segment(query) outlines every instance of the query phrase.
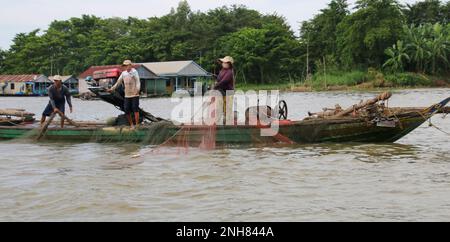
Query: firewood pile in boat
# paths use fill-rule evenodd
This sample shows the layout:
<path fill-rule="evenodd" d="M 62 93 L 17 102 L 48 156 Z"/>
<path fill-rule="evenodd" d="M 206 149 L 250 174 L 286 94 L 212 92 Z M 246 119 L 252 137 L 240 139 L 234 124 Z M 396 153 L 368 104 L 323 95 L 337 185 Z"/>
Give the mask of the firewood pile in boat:
<path fill-rule="evenodd" d="M 340 104 L 336 104 L 334 108 L 323 108 L 323 112 L 314 113 L 308 112 L 308 116 L 305 120 L 325 119 L 348 118 L 361 118 L 375 122 L 379 124 L 389 126 L 389 123 L 393 123 L 396 113 L 404 112 L 410 110 L 415 110 L 421 108 L 390 108 L 388 105 L 388 100 L 392 97 L 392 93 L 388 92 L 385 92 L 372 99 L 364 101 L 347 108 L 348 109 L 343 109 Z M 450 107 L 442 107 L 436 113 L 449 113 Z"/>

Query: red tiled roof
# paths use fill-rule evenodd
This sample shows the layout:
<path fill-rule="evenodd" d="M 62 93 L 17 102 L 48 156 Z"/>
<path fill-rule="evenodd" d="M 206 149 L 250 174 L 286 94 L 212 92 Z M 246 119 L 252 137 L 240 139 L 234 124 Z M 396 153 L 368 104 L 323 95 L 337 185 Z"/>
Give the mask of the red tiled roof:
<path fill-rule="evenodd" d="M 29 74 L 25 75 L 0 75 L 0 82 L 28 82 L 33 81 L 40 77 L 42 75 L 34 74 Z"/>
<path fill-rule="evenodd" d="M 122 65 L 106 65 L 104 66 L 92 66 L 85 71 L 79 75 L 79 78 L 83 78 L 84 79 L 89 76 L 93 76 L 93 73 L 96 71 L 109 69 L 118 68 L 122 68 Z M 134 64 L 133 67 L 134 68 L 138 68 L 142 65 L 138 64 Z"/>

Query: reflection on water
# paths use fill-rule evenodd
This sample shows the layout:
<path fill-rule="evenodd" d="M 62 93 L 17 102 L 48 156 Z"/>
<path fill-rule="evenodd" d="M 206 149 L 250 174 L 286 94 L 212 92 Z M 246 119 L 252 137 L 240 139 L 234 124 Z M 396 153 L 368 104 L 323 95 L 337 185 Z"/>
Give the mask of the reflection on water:
<path fill-rule="evenodd" d="M 449 136 L 425 125 L 394 144 L 327 144 L 263 147 L 230 147 L 209 151 L 191 148 L 186 152 L 175 147 L 157 147 L 138 144 L 110 143 L 33 142 L 22 140 L 0 141 L 0 220 L 9 221 L 25 220 L 54 221 L 123 221 L 296 221 L 350 220 L 369 221 L 409 221 L 450 220 L 450 147 Z M 358 92 L 352 93 L 337 92 L 333 93 L 284 93 L 293 119 L 304 117 L 305 112 L 340 103 L 344 106 L 375 95 L 371 93 Z M 450 96 L 450 89 L 396 91 L 390 104 L 401 106 L 427 106 Z M 116 114 L 116 110 L 100 102 L 82 102 L 78 100 L 74 102 L 76 112 L 72 115 L 79 120 L 101 120 Z M 46 98 L 0 98 L 0 108 L 11 107 L 22 107 L 37 113 L 46 105 Z M 146 110 L 150 110 L 158 116 L 169 117 L 170 99 L 153 99 L 143 101 Z M 432 122 L 444 130 L 450 131 L 450 120 L 437 117 Z M 131 157 L 138 153 L 144 154 L 139 157 Z"/>

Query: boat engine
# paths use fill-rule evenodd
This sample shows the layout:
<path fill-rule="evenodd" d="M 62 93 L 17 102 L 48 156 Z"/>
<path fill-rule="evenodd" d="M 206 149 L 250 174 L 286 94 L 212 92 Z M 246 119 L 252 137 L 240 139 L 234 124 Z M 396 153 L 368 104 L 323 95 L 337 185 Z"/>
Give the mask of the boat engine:
<path fill-rule="evenodd" d="M 274 119 L 283 120 L 287 120 L 288 114 L 288 110 L 286 101 L 282 100 L 281 100 L 275 108 L 275 113 L 270 106 L 259 106 L 251 107 L 247 109 L 245 114 L 246 116 L 246 124 L 257 123 L 261 121 L 265 122 L 269 122 Z"/>
<path fill-rule="evenodd" d="M 124 94 L 123 90 L 118 91 L 111 93 L 106 92 L 106 89 L 102 87 L 91 87 L 88 89 L 92 92 L 103 101 L 104 101 L 114 106 L 119 109 L 119 110 L 124 111 L 123 102 L 124 104 Z M 139 109 L 140 117 L 141 121 L 146 120 L 150 122 L 155 122 L 166 121 L 163 119 L 155 116 L 151 114 L 140 108 Z M 117 119 L 117 125 L 123 124 L 124 123 L 128 123 L 125 116 L 120 115 Z"/>
<path fill-rule="evenodd" d="M 286 101 L 282 100 L 281 100 L 278 105 L 276 109 L 278 110 L 278 119 L 281 120 L 287 120 L 288 116 L 288 109 Z"/>

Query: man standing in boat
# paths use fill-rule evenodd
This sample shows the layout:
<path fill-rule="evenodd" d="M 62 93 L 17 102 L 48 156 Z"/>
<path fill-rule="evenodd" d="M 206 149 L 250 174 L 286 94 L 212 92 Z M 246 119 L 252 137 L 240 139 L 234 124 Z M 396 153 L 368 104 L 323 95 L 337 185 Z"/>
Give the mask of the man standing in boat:
<path fill-rule="evenodd" d="M 48 95 L 50 100 L 44 111 L 42 115 L 41 121 L 41 125 L 43 125 L 46 119 L 46 117 L 50 116 L 54 113 L 60 113 L 65 114 L 65 107 L 66 99 L 70 109 L 70 113 L 72 113 L 73 109 L 71 101 L 71 96 L 70 92 L 68 88 L 62 84 L 62 77 L 58 75 L 53 77 L 54 84 L 49 87 L 48 91 Z M 63 128 L 65 119 L 61 116 L 61 128 Z"/>
<path fill-rule="evenodd" d="M 140 122 L 139 111 L 139 103 L 140 89 L 141 85 L 140 82 L 140 78 L 137 70 L 132 67 L 132 63 L 130 60 L 126 60 L 122 63 L 125 69 L 120 76 L 117 81 L 115 85 L 110 89 L 108 89 L 108 92 L 113 92 L 118 86 L 123 84 L 125 93 L 124 106 L 124 110 L 131 127 L 133 129 L 135 128 L 132 117 L 132 112 L 134 115 L 136 126 L 138 126 Z"/>

